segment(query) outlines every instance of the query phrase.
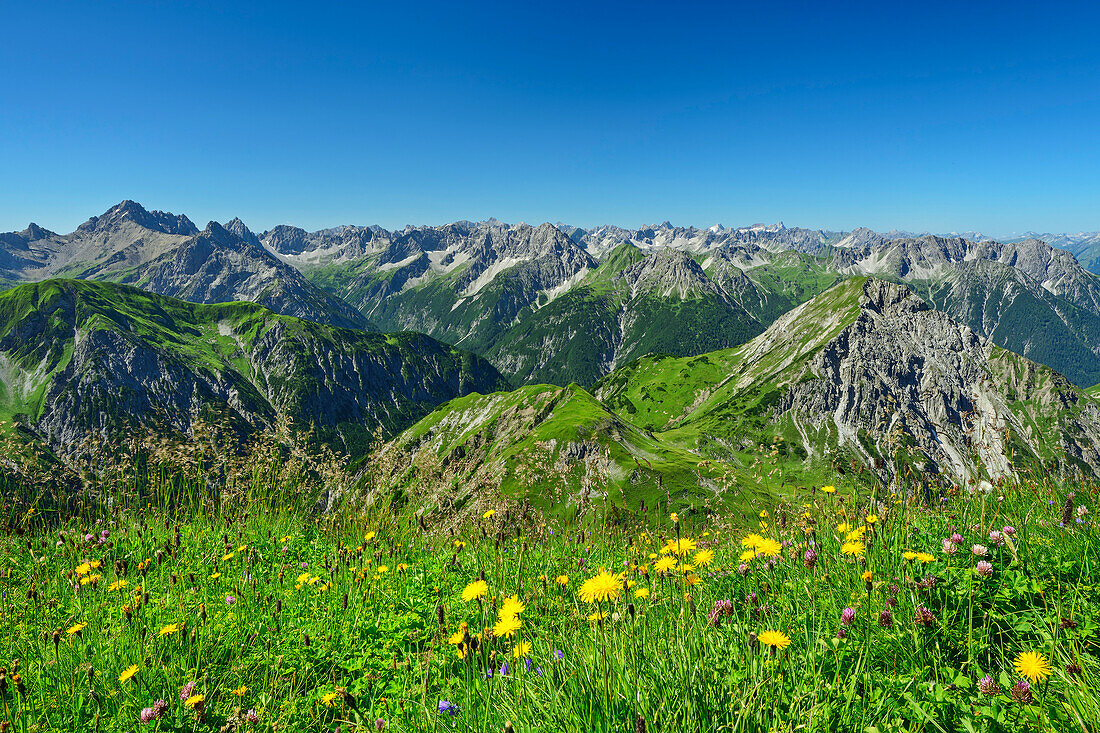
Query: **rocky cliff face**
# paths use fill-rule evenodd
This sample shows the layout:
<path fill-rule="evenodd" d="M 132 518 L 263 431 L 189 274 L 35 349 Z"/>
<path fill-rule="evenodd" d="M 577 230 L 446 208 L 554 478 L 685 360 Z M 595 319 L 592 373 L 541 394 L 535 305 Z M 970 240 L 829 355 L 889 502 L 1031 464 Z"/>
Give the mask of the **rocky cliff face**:
<path fill-rule="evenodd" d="M 826 419 L 835 424 L 842 443 L 874 462 L 865 441 L 874 442 L 878 458 L 902 453 L 923 463 L 926 471 L 959 480 L 978 476 L 978 466 L 992 479 L 1013 475 L 1013 454 L 1022 440 L 1037 456 L 1049 453 L 1048 438 L 1058 440 L 1093 471 L 1100 469 L 1100 412 L 1062 376 L 1013 356 L 1017 368 L 1007 370 L 997 362 L 1007 354 L 986 339 L 944 313 L 935 311 L 906 287 L 870 278 L 860 295 L 858 316 L 814 355 L 779 403 L 778 414 L 791 412 L 811 420 Z M 1059 420 L 1057 435 L 1043 436 L 1035 434 L 1035 419 L 1041 416 Z M 1027 411 L 1015 403 L 1029 403 Z M 1020 379 L 1020 370 L 1031 375 Z"/>

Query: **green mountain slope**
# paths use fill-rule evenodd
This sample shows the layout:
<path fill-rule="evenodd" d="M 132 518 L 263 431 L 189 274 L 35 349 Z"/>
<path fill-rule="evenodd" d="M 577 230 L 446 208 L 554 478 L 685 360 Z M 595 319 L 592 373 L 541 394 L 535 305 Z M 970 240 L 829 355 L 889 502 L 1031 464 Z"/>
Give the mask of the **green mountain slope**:
<path fill-rule="evenodd" d="M 528 498 L 535 506 L 562 512 L 586 503 L 608 503 L 636 508 L 644 501 L 651 507 L 658 502 L 675 506 L 706 506 L 722 511 L 746 510 L 753 499 L 767 493 L 765 489 L 728 491 L 738 478 L 721 462 L 701 460 L 697 455 L 668 444 L 622 419 L 579 386 L 533 385 L 505 393 L 466 396 L 446 403 L 386 445 L 374 459 L 375 485 L 386 491 L 398 485 L 405 497 L 425 506 L 479 512 L 499 496 Z"/>
<path fill-rule="evenodd" d="M 187 434 L 196 414 L 220 415 L 244 432 L 271 426 L 278 415 L 290 416 L 300 427 L 315 425 L 320 439 L 353 455 L 362 455 L 375 431 L 393 435 L 444 401 L 472 391 L 491 392 L 508 386 L 499 373 L 483 359 L 416 333 L 381 334 L 337 328 L 277 314 L 251 303 L 199 305 L 116 284 L 86 281 L 51 280 L 17 287 L 0 294 L 0 413 L 29 425 L 53 448 L 72 448 L 88 435 L 117 433 L 127 425 L 166 427 Z"/>

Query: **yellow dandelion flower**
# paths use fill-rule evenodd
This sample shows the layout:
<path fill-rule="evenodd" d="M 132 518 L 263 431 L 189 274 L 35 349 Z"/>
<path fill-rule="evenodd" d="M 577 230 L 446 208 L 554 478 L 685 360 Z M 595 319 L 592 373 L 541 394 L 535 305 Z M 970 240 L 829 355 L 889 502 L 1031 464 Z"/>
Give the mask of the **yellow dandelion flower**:
<path fill-rule="evenodd" d="M 822 492 L 828 494 L 833 494 L 836 490 L 834 486 L 829 485 L 827 486 L 823 486 L 821 489 Z"/>
<path fill-rule="evenodd" d="M 714 558 L 714 550 L 706 549 L 696 553 L 693 559 L 695 565 L 703 567 L 708 567 Z"/>
<path fill-rule="evenodd" d="M 459 540 L 455 539 L 453 543 L 453 546 L 458 549 L 462 549 L 466 546 L 466 542 Z"/>
<path fill-rule="evenodd" d="M 73 625 L 66 631 L 69 636 L 79 633 L 88 626 L 86 622 L 80 622 Z"/>
<path fill-rule="evenodd" d="M 516 615 L 500 616 L 492 630 L 495 637 L 499 638 L 504 637 L 511 638 L 522 626 L 522 620 Z"/>
<path fill-rule="evenodd" d="M 232 694 L 236 696 L 241 697 L 246 694 L 249 688 L 245 685 L 241 685 L 241 686 L 231 691 L 231 695 Z"/>
<path fill-rule="evenodd" d="M 757 554 L 769 557 L 775 557 L 779 555 L 782 549 L 782 545 L 777 541 L 770 538 L 766 538 L 757 549 Z"/>
<path fill-rule="evenodd" d="M 695 586 L 701 583 L 701 579 L 697 576 L 693 574 L 686 575 L 685 582 L 690 586 Z"/>
<path fill-rule="evenodd" d="M 185 707 L 189 708 L 193 708 L 199 705 L 204 702 L 205 698 L 204 694 L 196 694 L 188 698 L 185 702 Z"/>
<path fill-rule="evenodd" d="M 139 669 L 138 665 L 132 665 L 124 670 L 118 677 L 120 683 L 124 683 L 134 677 L 137 673 Z"/>
<path fill-rule="evenodd" d="M 756 551 L 753 549 L 746 549 L 740 554 L 739 559 L 743 562 L 748 562 L 752 560 L 756 557 Z"/>
<path fill-rule="evenodd" d="M 850 556 L 862 556 L 866 548 L 865 547 L 864 543 L 856 541 L 848 541 L 843 544 L 841 548 L 841 553 Z"/>
<path fill-rule="evenodd" d="M 91 567 L 90 563 L 86 562 L 76 567 L 74 572 L 79 576 L 85 575 L 91 571 Z"/>
<path fill-rule="evenodd" d="M 514 659 L 519 659 L 528 655 L 531 651 L 531 644 L 528 642 L 524 642 L 514 646 L 512 651 Z"/>
<path fill-rule="evenodd" d="M 620 587 L 621 578 L 606 571 L 601 571 L 598 575 L 594 576 L 583 583 L 579 591 L 580 598 L 587 603 L 592 603 L 613 600 L 617 597 Z"/>
<path fill-rule="evenodd" d="M 866 527 L 861 526 L 847 533 L 845 537 L 845 542 L 855 542 L 862 541 L 865 534 Z"/>
<path fill-rule="evenodd" d="M 365 534 L 365 542 L 369 542 L 376 536 L 376 532 L 374 531 L 370 531 Z"/>
<path fill-rule="evenodd" d="M 679 521 L 679 518 L 678 513 L 672 512 L 670 516 L 671 521 L 675 523 Z"/>
<path fill-rule="evenodd" d="M 590 614 L 586 619 L 591 622 L 599 621 L 607 617 L 607 612 L 597 610 Z"/>
<path fill-rule="evenodd" d="M 676 564 L 675 558 L 671 557 L 663 557 L 654 564 L 654 568 L 657 572 L 662 573 L 667 572 L 673 568 Z"/>
<path fill-rule="evenodd" d="M 863 581 L 868 582 L 872 581 L 872 571 L 867 570 L 862 573 L 861 577 Z"/>
<path fill-rule="evenodd" d="M 219 572 L 215 572 L 209 576 L 211 580 L 212 579 L 215 580 L 221 577 L 221 573 Z"/>
<path fill-rule="evenodd" d="M 499 612 L 502 615 L 517 615 L 524 612 L 526 609 L 524 604 L 519 600 L 518 595 L 513 595 L 513 596 L 505 598 Z"/>
<path fill-rule="evenodd" d="M 925 552 L 920 552 L 916 554 L 916 559 L 923 563 L 935 561 L 935 556 Z"/>
<path fill-rule="evenodd" d="M 222 556 L 222 561 L 228 561 L 234 558 L 234 553 L 227 553 Z"/>
<path fill-rule="evenodd" d="M 1048 660 L 1044 655 L 1034 652 L 1025 652 L 1018 655 L 1014 661 L 1014 668 L 1021 676 L 1027 678 L 1033 685 L 1051 675 L 1052 669 Z"/>
<path fill-rule="evenodd" d="M 380 575 L 388 572 L 389 571 L 389 567 L 385 565 L 381 565 L 377 568 L 376 572 Z"/>
<path fill-rule="evenodd" d="M 178 632 L 179 630 L 179 624 L 174 623 L 162 627 L 159 631 L 157 636 L 169 636 Z"/>
<path fill-rule="evenodd" d="M 668 540 L 666 547 L 668 552 L 680 556 L 685 556 L 696 550 L 696 541 L 690 538 L 683 538 L 678 540 Z"/>
<path fill-rule="evenodd" d="M 124 579 L 118 579 L 107 588 L 111 591 L 119 590 L 124 588 L 128 585 L 128 581 Z"/>
<path fill-rule="evenodd" d="M 337 698 L 340 697 L 337 692 L 330 692 L 322 696 L 321 701 L 324 705 L 328 706 L 332 706 L 336 705 Z"/>
<path fill-rule="evenodd" d="M 677 568 L 678 572 L 683 573 L 688 573 L 695 569 L 694 565 L 687 563 L 681 563 Z"/>
<path fill-rule="evenodd" d="M 905 551 L 902 555 L 905 560 L 910 561 L 917 559 L 918 553 L 911 551 Z"/>
<path fill-rule="evenodd" d="M 845 522 L 837 525 L 837 532 L 840 534 L 844 534 L 851 531 L 852 527 L 849 523 Z"/>
<path fill-rule="evenodd" d="M 556 577 L 554 582 L 558 585 L 564 587 L 568 585 L 569 579 L 567 575 L 560 575 Z"/>
<path fill-rule="evenodd" d="M 790 638 L 785 634 L 776 630 L 767 630 L 760 633 L 757 637 L 759 643 L 782 650 L 789 646 L 791 642 Z"/>
<path fill-rule="evenodd" d="M 93 569 L 97 569 L 101 567 L 102 563 L 98 560 L 93 560 L 88 562 L 89 566 Z"/>
<path fill-rule="evenodd" d="M 865 520 L 868 525 L 872 525 L 876 523 L 878 519 L 877 515 L 873 514 L 868 514 Z"/>
<path fill-rule="evenodd" d="M 755 533 L 751 533 L 741 540 L 741 546 L 745 548 L 749 548 L 753 549 L 757 548 L 764 542 L 764 538 L 760 535 Z"/>
<path fill-rule="evenodd" d="M 475 580 L 466 586 L 462 593 L 463 600 L 467 602 L 482 598 L 488 591 L 488 584 L 483 580 Z"/>
<path fill-rule="evenodd" d="M 634 592 L 634 596 L 638 598 L 643 599 L 650 597 L 650 591 L 647 587 L 637 588 Z"/>
<path fill-rule="evenodd" d="M 494 509 L 489 509 L 482 514 L 482 519 L 486 520 L 492 517 L 496 513 Z"/>
<path fill-rule="evenodd" d="M 296 581 L 298 583 L 305 583 L 309 581 L 310 575 L 307 571 L 297 576 Z"/>

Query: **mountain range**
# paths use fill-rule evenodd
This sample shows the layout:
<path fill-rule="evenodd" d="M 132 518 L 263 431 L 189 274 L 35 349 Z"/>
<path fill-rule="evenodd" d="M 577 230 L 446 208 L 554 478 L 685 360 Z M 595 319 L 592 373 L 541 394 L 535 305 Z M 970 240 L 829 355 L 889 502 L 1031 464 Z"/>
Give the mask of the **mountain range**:
<path fill-rule="evenodd" d="M 389 230 L 376 226 L 344 226 L 312 232 L 286 225 L 256 234 L 238 219 L 200 229 L 187 218 L 124 201 L 62 236 L 32 224 L 0 238 L 0 352 L 2 413 L 57 451 L 91 436 L 117 435 L 135 425 L 189 433 L 196 415 L 222 415 L 243 434 L 268 429 L 280 415 L 314 428 L 320 440 L 352 457 L 364 456 L 375 437 L 389 438 L 377 463 L 456 504 L 455 487 L 489 485 L 512 494 L 528 490 L 574 503 L 618 492 L 619 498 L 671 495 L 720 502 L 731 485 L 777 491 L 773 482 L 821 482 L 854 469 L 864 482 L 890 482 L 909 469 L 940 483 L 996 481 L 1026 470 L 1098 470 L 1096 410 L 1088 387 L 1100 382 L 1100 280 L 1071 253 L 1032 236 L 1000 241 L 982 235 L 940 236 L 861 230 L 834 232 L 773 225 L 697 228 L 661 224 L 642 228 L 509 225 L 495 220 Z M 1088 253 L 1090 235 L 1046 237 Z"/>

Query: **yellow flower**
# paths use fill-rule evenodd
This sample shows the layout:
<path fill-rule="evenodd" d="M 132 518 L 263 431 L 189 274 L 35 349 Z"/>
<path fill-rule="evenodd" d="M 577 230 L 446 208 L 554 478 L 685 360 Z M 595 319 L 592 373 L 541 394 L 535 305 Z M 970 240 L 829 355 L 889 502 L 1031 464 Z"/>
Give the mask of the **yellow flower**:
<path fill-rule="evenodd" d="M 499 611 L 500 616 L 509 615 L 518 615 L 526 610 L 524 604 L 518 599 L 518 595 L 513 595 L 513 596 L 505 598 Z"/>
<path fill-rule="evenodd" d="M 482 514 L 482 519 L 486 519 L 486 520 L 490 518 L 495 514 L 495 510 L 493 509 L 489 509 Z"/>
<path fill-rule="evenodd" d="M 821 489 L 822 492 L 828 494 L 833 494 L 836 490 L 834 486 L 829 485 L 827 486 L 823 486 Z"/>
<path fill-rule="evenodd" d="M 248 691 L 248 687 L 244 685 L 241 686 L 231 691 L 231 695 L 232 694 L 236 696 L 241 697 Z"/>
<path fill-rule="evenodd" d="M 522 626 L 522 620 L 516 615 L 499 616 L 497 622 L 493 628 L 493 635 L 499 638 L 504 637 L 511 638 Z"/>
<path fill-rule="evenodd" d="M 586 619 L 591 622 L 599 621 L 607 617 L 607 612 L 597 610 L 590 614 Z"/>
<path fill-rule="evenodd" d="M 647 558 L 652 560 L 657 558 L 659 556 L 655 553 L 649 553 Z"/>
<path fill-rule="evenodd" d="M 841 553 L 845 555 L 854 556 L 862 556 L 865 550 L 865 546 L 864 543 L 856 541 L 848 541 L 843 544 L 841 548 Z"/>
<path fill-rule="evenodd" d="M 80 622 L 72 626 L 67 630 L 67 634 L 71 636 L 80 632 L 87 626 L 87 622 Z"/>
<path fill-rule="evenodd" d="M 872 571 L 867 570 L 862 573 L 861 577 L 863 581 L 868 582 L 872 581 Z"/>
<path fill-rule="evenodd" d="M 369 542 L 376 536 L 376 532 L 374 531 L 370 531 L 365 534 L 365 542 Z"/>
<path fill-rule="evenodd" d="M 567 575 L 560 575 L 555 578 L 556 584 L 563 587 L 568 585 L 569 579 Z"/>
<path fill-rule="evenodd" d="M 174 623 L 162 627 L 158 633 L 158 636 L 169 636 L 179 631 L 179 625 Z"/>
<path fill-rule="evenodd" d="M 123 683 L 132 678 L 136 675 L 139 669 L 138 665 L 132 665 L 123 671 L 119 676 L 119 682 Z"/>
<path fill-rule="evenodd" d="M 878 519 L 877 515 L 873 514 L 869 514 L 865 519 L 867 524 L 872 525 L 876 523 Z"/>
<path fill-rule="evenodd" d="M 1052 669 L 1046 657 L 1036 652 L 1025 652 L 1018 655 L 1014 661 L 1014 667 L 1018 674 L 1030 680 L 1031 684 L 1036 684 L 1040 680 L 1044 679 L 1052 674 Z"/>
<path fill-rule="evenodd" d="M 389 571 L 389 567 L 385 565 L 381 565 L 377 568 L 376 572 L 381 575 Z"/>
<path fill-rule="evenodd" d="M 454 547 L 460 549 L 464 548 L 466 545 L 465 541 L 455 539 L 453 543 Z"/>
<path fill-rule="evenodd" d="M 602 571 L 597 575 L 590 578 L 583 583 L 579 591 L 579 595 L 582 600 L 588 603 L 600 602 L 613 600 L 617 597 L 620 587 L 620 578 L 606 571 Z"/>
<path fill-rule="evenodd" d="M 694 564 L 698 566 L 706 567 L 710 565 L 714 558 L 714 550 L 706 549 L 696 553 L 694 557 Z"/>
<path fill-rule="evenodd" d="M 488 591 L 488 584 L 483 580 L 477 580 L 468 584 L 462 592 L 462 599 L 467 602 L 482 598 Z"/>
<path fill-rule="evenodd" d="M 905 560 L 910 561 L 917 559 L 918 553 L 911 551 L 905 551 L 902 556 Z"/>
<path fill-rule="evenodd" d="M 767 510 L 762 510 L 758 515 L 760 519 L 762 519 L 767 518 L 768 514 Z"/>
<path fill-rule="evenodd" d="M 662 573 L 667 572 L 673 568 L 676 564 L 675 558 L 671 557 L 663 557 L 654 564 L 654 568 L 657 572 Z"/>
<path fill-rule="evenodd" d="M 240 545 L 237 550 L 238 552 L 242 552 L 246 550 L 247 549 L 247 545 Z"/>
<path fill-rule="evenodd" d="M 322 696 L 321 700 L 324 705 L 329 706 L 334 706 L 339 695 L 335 692 L 331 692 Z"/>
<path fill-rule="evenodd" d="M 694 574 L 690 574 L 686 576 L 685 581 L 688 585 L 692 586 L 696 586 L 702 582 L 700 578 Z"/>
<path fill-rule="evenodd" d="M 757 549 L 757 553 L 769 557 L 774 557 L 779 555 L 782 549 L 782 545 L 777 541 L 773 539 L 767 538 L 760 545 Z"/>
<path fill-rule="evenodd" d="M 85 562 L 75 568 L 75 573 L 79 576 L 85 575 L 90 572 L 91 568 L 91 563 Z"/>
<path fill-rule="evenodd" d="M 193 708 L 199 705 L 204 702 L 205 698 L 204 694 L 196 694 L 188 698 L 185 702 L 185 707 L 189 708 Z"/>
<path fill-rule="evenodd" d="M 696 541 L 690 538 L 685 538 L 676 540 L 669 539 L 666 545 L 666 549 L 668 553 L 684 556 L 689 554 L 696 549 Z"/>
<path fill-rule="evenodd" d="M 920 552 L 915 556 L 920 562 L 925 563 L 934 561 L 936 559 L 935 556 L 925 552 Z"/>
<path fill-rule="evenodd" d="M 107 588 L 111 591 L 119 590 L 125 588 L 129 583 L 124 579 L 118 579 Z"/>
<path fill-rule="evenodd" d="M 742 547 L 754 549 L 759 547 L 764 541 L 764 539 L 760 534 L 752 533 L 742 539 L 741 544 Z"/>
<path fill-rule="evenodd" d="M 774 647 L 781 650 L 790 645 L 791 641 L 787 635 L 779 631 L 773 630 L 767 630 L 759 634 L 757 638 L 760 643 L 766 646 Z"/>
<path fill-rule="evenodd" d="M 515 659 L 519 659 L 528 655 L 531 651 L 531 644 L 528 642 L 524 642 L 513 646 L 513 656 Z"/>
<path fill-rule="evenodd" d="M 228 553 L 224 555 L 223 554 L 222 561 L 226 561 L 230 560 L 234 557 L 234 553 Z"/>
<path fill-rule="evenodd" d="M 650 589 L 643 587 L 634 590 L 634 596 L 638 598 L 643 599 L 650 597 Z"/>
<path fill-rule="evenodd" d="M 849 523 L 845 522 L 837 526 L 837 533 L 844 534 L 851 531 L 852 527 Z"/>
<path fill-rule="evenodd" d="M 88 562 L 89 566 L 93 569 L 97 569 L 101 566 L 101 562 L 97 560 L 93 560 Z"/>
<path fill-rule="evenodd" d="M 307 571 L 297 576 L 296 583 L 305 583 L 309 581 L 310 575 Z"/>
<path fill-rule="evenodd" d="M 688 563 L 683 563 L 677 567 L 677 571 L 683 573 L 688 573 L 695 569 L 693 564 Z"/>
<path fill-rule="evenodd" d="M 212 579 L 215 580 L 221 577 L 221 573 L 219 572 L 215 572 L 209 576 L 211 580 Z"/>
<path fill-rule="evenodd" d="M 464 641 L 468 626 L 464 622 L 458 630 L 449 637 L 448 643 L 452 645 L 458 645 Z"/>
<path fill-rule="evenodd" d="M 746 549 L 740 554 L 739 559 L 743 562 L 748 562 L 752 560 L 756 557 L 756 551 L 753 549 Z"/>
<path fill-rule="evenodd" d="M 861 526 L 847 533 L 845 537 L 845 542 L 857 542 L 862 541 L 865 533 L 865 527 Z"/>
<path fill-rule="evenodd" d="M 679 517 L 677 513 L 673 512 L 670 516 L 671 520 L 675 523 L 679 522 Z"/>

